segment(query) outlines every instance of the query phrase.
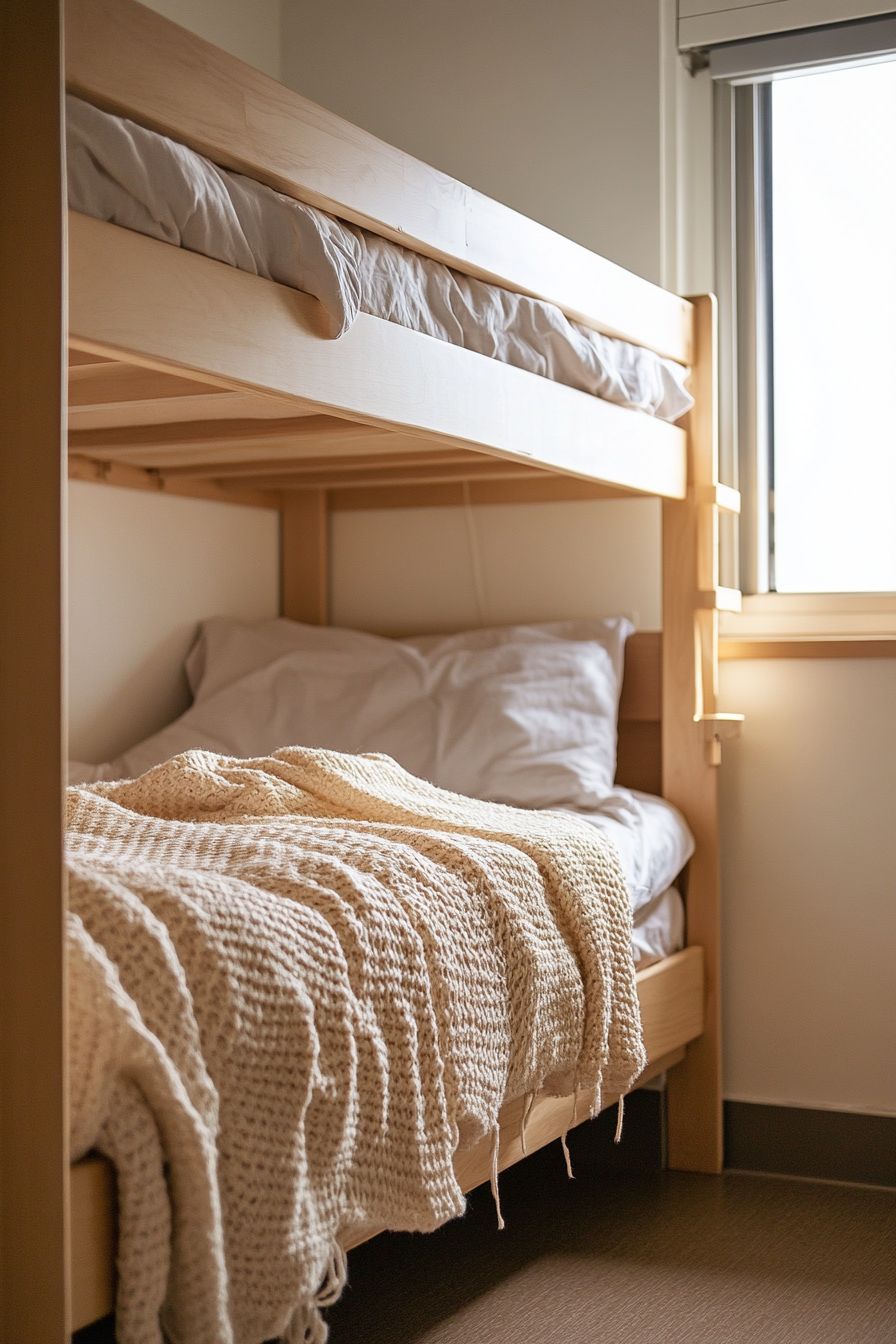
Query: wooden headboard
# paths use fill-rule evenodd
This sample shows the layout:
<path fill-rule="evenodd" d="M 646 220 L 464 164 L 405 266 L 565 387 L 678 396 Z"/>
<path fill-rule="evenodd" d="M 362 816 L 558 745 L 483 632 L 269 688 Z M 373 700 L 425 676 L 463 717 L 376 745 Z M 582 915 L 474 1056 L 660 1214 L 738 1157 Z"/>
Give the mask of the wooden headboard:
<path fill-rule="evenodd" d="M 656 630 L 632 633 L 626 645 L 624 677 L 619 709 L 616 782 L 627 787 L 655 794 L 662 794 L 662 634 Z"/>

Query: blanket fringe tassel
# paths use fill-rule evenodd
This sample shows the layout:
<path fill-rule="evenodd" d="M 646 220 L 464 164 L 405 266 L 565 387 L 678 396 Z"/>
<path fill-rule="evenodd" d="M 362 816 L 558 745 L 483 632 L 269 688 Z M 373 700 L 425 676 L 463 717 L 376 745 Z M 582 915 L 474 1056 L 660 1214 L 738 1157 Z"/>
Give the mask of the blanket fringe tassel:
<path fill-rule="evenodd" d="M 624 1107 L 624 1093 L 619 1096 L 618 1105 L 618 1113 L 617 1124 L 614 1139 L 614 1143 L 618 1144 L 621 1141 L 623 1129 Z"/>
<path fill-rule="evenodd" d="M 578 1087 L 574 1085 L 573 1096 L 573 1112 L 570 1125 L 563 1133 L 561 1137 L 561 1143 L 566 1165 L 567 1175 L 570 1180 L 575 1179 L 572 1168 L 571 1159 L 567 1143 L 568 1128 L 575 1128 L 578 1122 Z"/>
<path fill-rule="evenodd" d="M 287 1331 L 282 1337 L 282 1344 L 326 1344 L 328 1329 L 315 1305 L 302 1305 L 295 1313 Z"/>
<path fill-rule="evenodd" d="M 522 1155 L 527 1157 L 526 1136 L 526 1130 L 529 1118 L 534 1102 L 536 1093 L 533 1091 L 527 1094 L 524 1108 L 521 1120 L 520 1133 L 520 1140 Z"/>
<path fill-rule="evenodd" d="M 338 1242 L 333 1244 L 325 1278 L 315 1297 L 316 1307 L 323 1308 L 331 1306 L 339 1299 L 347 1281 L 347 1255 Z"/>
<path fill-rule="evenodd" d="M 496 1125 L 493 1132 L 491 1177 L 490 1181 L 492 1194 L 496 1209 L 498 1229 L 503 1230 L 505 1226 L 501 1210 L 498 1186 L 498 1162 L 500 1138 L 500 1127 Z"/>
<path fill-rule="evenodd" d="M 283 1344 L 326 1344 L 329 1329 L 320 1314 L 320 1309 L 333 1306 L 340 1296 L 347 1281 L 347 1255 L 339 1244 L 333 1243 L 324 1279 L 311 1304 L 302 1304 L 294 1314 L 283 1340 Z"/>

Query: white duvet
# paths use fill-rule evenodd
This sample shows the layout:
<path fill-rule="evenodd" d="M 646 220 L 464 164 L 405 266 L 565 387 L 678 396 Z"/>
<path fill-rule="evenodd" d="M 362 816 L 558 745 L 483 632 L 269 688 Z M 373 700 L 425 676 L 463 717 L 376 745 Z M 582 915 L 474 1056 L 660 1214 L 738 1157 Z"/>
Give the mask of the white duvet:
<path fill-rule="evenodd" d="M 67 100 L 67 154 L 69 205 L 74 210 L 191 250 L 315 296 L 326 310 L 333 338 L 349 330 L 359 310 L 619 404 L 674 422 L 694 403 L 683 386 L 689 370 L 642 347 L 611 338 L 568 320 L 558 307 L 475 279 L 279 193 L 247 177 L 220 168 L 181 144 L 70 96 Z"/>

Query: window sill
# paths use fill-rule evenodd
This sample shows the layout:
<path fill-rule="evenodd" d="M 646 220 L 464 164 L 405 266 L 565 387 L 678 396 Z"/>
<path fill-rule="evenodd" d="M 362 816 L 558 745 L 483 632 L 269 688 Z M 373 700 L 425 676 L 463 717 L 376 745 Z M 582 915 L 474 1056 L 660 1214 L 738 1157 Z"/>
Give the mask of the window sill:
<path fill-rule="evenodd" d="M 793 594 L 771 593 L 744 597 L 742 612 L 721 612 L 719 657 L 723 659 L 760 658 L 865 658 L 896 657 L 896 593 Z"/>

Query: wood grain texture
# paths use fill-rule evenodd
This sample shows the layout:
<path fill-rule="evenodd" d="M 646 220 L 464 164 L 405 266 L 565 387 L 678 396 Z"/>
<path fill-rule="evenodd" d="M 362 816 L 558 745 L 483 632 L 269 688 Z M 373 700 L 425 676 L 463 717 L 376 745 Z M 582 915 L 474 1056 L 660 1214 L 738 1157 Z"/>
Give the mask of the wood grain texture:
<path fill-rule="evenodd" d="M 183 450 L 184 466 L 191 466 L 188 451 L 195 447 L 211 450 L 245 444 L 250 451 L 240 464 L 234 460 L 233 468 L 251 474 L 254 449 L 268 447 L 268 453 L 281 442 L 301 460 L 302 455 L 339 454 L 358 455 L 432 450 L 432 443 L 369 425 L 325 415 L 288 415 L 289 404 L 271 398 L 266 400 L 279 414 L 267 418 L 233 416 L 222 422 L 219 417 L 206 421 L 198 420 L 124 424 L 81 434 L 73 441 L 78 448 L 100 447 L 118 450 L 165 447 Z M 218 397 L 230 398 L 235 394 L 217 392 Z"/>
<path fill-rule="evenodd" d="M 619 720 L 642 720 L 659 721 L 662 716 L 662 633 L 658 631 L 635 631 L 626 642 L 623 678 L 618 714 Z"/>
<path fill-rule="evenodd" d="M 281 614 L 289 619 L 320 625 L 326 625 L 329 619 L 328 574 L 328 528 L 326 492 L 318 488 L 288 491 L 282 495 L 281 539 Z"/>
<path fill-rule="evenodd" d="M 662 753 L 663 795 L 681 810 L 694 834 L 697 849 L 689 865 L 686 902 L 688 941 L 703 947 L 705 978 L 705 1030 L 689 1049 L 686 1060 L 668 1075 L 669 1162 L 673 1168 L 709 1172 L 722 1170 L 720 943 L 720 891 L 717 770 L 708 757 L 701 714 L 715 712 L 715 671 L 718 613 L 702 609 L 698 581 L 700 566 L 699 546 L 706 543 L 706 532 L 699 527 L 698 511 L 709 506 L 700 503 L 698 492 L 719 479 L 716 401 L 716 322 L 714 298 L 707 296 L 694 300 L 696 360 L 692 386 L 697 402 L 689 417 L 689 494 L 685 501 L 663 501 L 663 708 Z"/>
<path fill-rule="evenodd" d="M 124 363 L 103 362 L 76 366 L 69 369 L 68 404 L 73 408 L 102 406 L 112 404 L 161 400 L 176 400 L 181 398 L 219 393 L 217 388 L 193 379 Z"/>
<path fill-rule="evenodd" d="M 64 742 L 64 296 L 64 186 L 61 138 L 61 18 L 58 0 L 5 0 L 0 9 L 0 219 L 0 719 L 0 1063 L 0 1336 L 6 1344 L 62 1344 L 68 1337 L 68 1125 L 65 1056 L 64 883 L 62 866 Z"/>
<path fill-rule="evenodd" d="M 618 715 L 616 782 L 622 786 L 657 794 L 662 792 L 662 636 L 660 632 L 639 631 L 631 635 L 626 644 L 624 672 Z"/>
<path fill-rule="evenodd" d="M 71 1166 L 71 1224 L 72 1330 L 78 1330 L 112 1313 L 115 1305 L 115 1262 L 117 1235 L 116 1188 L 114 1168 L 108 1160 L 95 1154 Z"/>
<path fill-rule="evenodd" d="M 705 978 L 705 953 L 702 947 L 693 944 L 639 972 L 637 980 L 644 1044 L 650 1062 L 660 1059 L 682 1045 L 694 1042 L 704 1032 L 705 1018 L 704 992 Z"/>
<path fill-rule="evenodd" d="M 658 795 L 662 793 L 662 730 L 660 721 L 620 720 L 618 725 L 617 760 L 615 782 L 624 787 Z"/>
<path fill-rule="evenodd" d="M 85 216 L 70 215 L 70 335 L 75 346 L 165 370 L 175 366 L 224 387 L 275 393 L 308 409 L 427 438 L 437 444 L 467 448 L 646 493 L 682 498 L 686 489 L 685 433 L 675 426 L 363 313 L 339 341 L 325 338 L 319 303 L 309 296 L 192 253 Z"/>
<path fill-rule="evenodd" d="M 163 469 L 167 479 L 207 478 L 251 481 L 274 473 L 293 478 L 296 486 L 301 486 L 306 477 L 325 475 L 338 486 L 342 480 L 353 485 L 359 476 L 392 484 L 396 483 L 389 473 L 414 473 L 419 469 L 434 470 L 450 468 L 458 473 L 469 472 L 473 478 L 482 470 L 500 473 L 524 473 L 529 476 L 542 474 L 540 469 L 528 463 L 511 462 L 463 449 L 441 449 L 423 441 L 405 440 L 403 436 L 372 431 L 372 439 L 387 451 L 329 453 L 291 458 L 257 459 L 213 465 L 205 464 L 176 465 Z M 315 448 L 329 446 L 313 441 Z"/>
<path fill-rule="evenodd" d="M 76 454 L 68 454 L 68 478 L 95 484 L 104 484 L 118 487 L 247 506 L 280 510 L 283 504 L 278 492 L 260 490 L 244 486 L 241 481 L 233 485 L 206 480 L 169 480 L 159 472 L 130 466 L 126 464 L 84 457 Z"/>
<path fill-rule="evenodd" d="M 689 364 L 690 309 L 686 302 L 375 138 L 132 0 L 68 0 L 66 30 L 66 73 L 69 89 L 97 105 L 130 117 L 186 144 L 221 164 L 477 277 L 554 302 L 574 318 Z"/>
<path fill-rule="evenodd" d="M 851 638 L 844 636 L 820 640 L 794 638 L 790 639 L 763 640 L 759 639 L 719 639 L 719 660 L 766 659 L 865 659 L 896 658 L 896 639 L 889 638 L 871 639 Z"/>

